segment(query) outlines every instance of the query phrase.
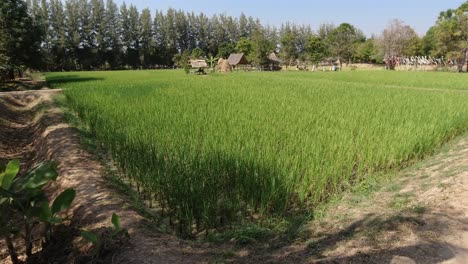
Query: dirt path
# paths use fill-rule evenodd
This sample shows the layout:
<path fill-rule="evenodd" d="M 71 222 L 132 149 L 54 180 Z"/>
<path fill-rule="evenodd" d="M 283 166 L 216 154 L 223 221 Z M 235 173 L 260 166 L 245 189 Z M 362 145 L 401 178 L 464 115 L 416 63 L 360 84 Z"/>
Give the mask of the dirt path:
<path fill-rule="evenodd" d="M 305 225 L 294 240 L 274 239 L 247 246 L 239 246 L 234 243 L 225 243 L 222 247 L 203 243 L 181 240 L 174 236 L 152 231 L 144 227 L 145 219 L 130 209 L 128 205 L 109 188 L 102 176 L 104 167 L 94 157 L 81 147 L 79 131 L 64 122 L 63 113 L 51 103 L 54 95 L 61 92 L 56 90 L 0 93 L 0 159 L 21 158 L 23 170 L 41 161 L 54 160 L 58 162 L 60 177 L 52 189 L 52 194 L 69 187 L 76 188 L 77 196 L 72 213 L 73 223 L 82 229 L 93 230 L 108 226 L 112 212 L 122 216 L 122 224 L 130 230 L 131 244 L 112 257 L 112 263 L 208 263 L 217 262 L 240 263 L 417 263 L 468 263 L 468 138 L 460 139 L 446 150 L 403 172 L 385 188 L 376 192 L 361 192 L 347 196 L 329 211 L 324 218 Z M 0 263 L 6 259 L 5 251 L 0 244 Z"/>

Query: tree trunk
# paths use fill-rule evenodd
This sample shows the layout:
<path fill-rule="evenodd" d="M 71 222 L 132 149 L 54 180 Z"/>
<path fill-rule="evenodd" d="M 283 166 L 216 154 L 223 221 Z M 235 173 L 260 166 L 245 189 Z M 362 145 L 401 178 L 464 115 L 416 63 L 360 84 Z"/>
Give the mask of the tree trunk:
<path fill-rule="evenodd" d="M 466 68 L 467 74 L 468 72 L 468 49 L 466 52 L 465 50 L 465 56 Z"/>
<path fill-rule="evenodd" d="M 461 61 L 463 60 L 459 60 L 457 63 L 458 72 L 462 73 L 463 71 L 464 62 Z"/>
<path fill-rule="evenodd" d="M 8 76 L 9 80 L 14 80 L 15 76 L 14 74 L 14 70 L 13 69 L 9 69 L 8 72 Z"/>
<path fill-rule="evenodd" d="M 28 218 L 27 218 L 23 221 L 25 221 L 25 237 L 24 239 L 25 241 L 26 255 L 28 259 L 31 258 L 32 254 L 32 247 L 33 249 L 32 243 L 31 230 L 31 226 L 28 222 Z"/>
<path fill-rule="evenodd" d="M 389 66 L 390 71 L 391 70 L 395 70 L 396 68 L 397 60 L 395 56 L 391 56 L 393 57 L 390 57 L 388 62 Z"/>
<path fill-rule="evenodd" d="M 19 263 L 18 257 L 15 250 L 14 246 L 12 242 L 9 234 L 5 234 L 4 236 L 6 244 L 7 244 L 8 252 L 9 252 L 12 263 L 17 264 Z"/>

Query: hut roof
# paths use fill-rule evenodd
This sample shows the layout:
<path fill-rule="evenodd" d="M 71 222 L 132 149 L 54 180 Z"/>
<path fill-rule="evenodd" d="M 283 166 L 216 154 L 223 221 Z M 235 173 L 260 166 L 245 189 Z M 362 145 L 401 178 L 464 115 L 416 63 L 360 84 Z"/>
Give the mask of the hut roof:
<path fill-rule="evenodd" d="M 207 68 L 208 66 L 206 61 L 204 60 L 190 60 L 189 62 L 192 68 Z"/>
<path fill-rule="evenodd" d="M 272 62 L 280 63 L 282 61 L 276 56 L 277 55 L 273 52 L 269 54 L 267 58 Z"/>
<path fill-rule="evenodd" d="M 236 54 L 230 54 L 229 58 L 228 59 L 229 64 L 233 66 L 238 65 L 244 65 L 249 64 L 249 63 L 246 57 L 243 53 L 240 53 Z"/>

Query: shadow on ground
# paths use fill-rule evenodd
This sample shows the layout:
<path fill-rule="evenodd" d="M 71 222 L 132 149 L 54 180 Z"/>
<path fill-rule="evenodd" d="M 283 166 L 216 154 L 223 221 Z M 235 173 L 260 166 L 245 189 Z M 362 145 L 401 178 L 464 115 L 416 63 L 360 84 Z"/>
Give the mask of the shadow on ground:
<path fill-rule="evenodd" d="M 426 230 L 443 230 L 447 228 L 445 223 L 440 221 L 437 214 L 429 215 L 428 220 L 424 221 L 417 217 L 405 216 L 403 212 L 384 219 L 380 216 L 369 215 L 348 225 L 337 232 L 324 234 L 313 234 L 318 239 L 301 240 L 289 243 L 279 240 L 264 241 L 268 244 L 248 246 L 234 249 L 235 256 L 229 257 L 223 257 L 226 253 L 217 254 L 221 262 L 232 263 L 348 263 L 409 264 L 435 264 L 456 258 L 455 252 L 468 253 L 467 250 L 451 244 L 429 239 L 424 239 L 412 245 L 398 246 L 399 231 L 403 226 L 409 230 L 405 235 L 414 234 Z M 358 241 L 363 240 L 371 241 L 384 233 L 390 233 L 394 232 L 398 235 L 389 239 L 394 241 L 394 247 L 380 248 L 377 242 L 370 248 L 359 250 L 362 246 Z M 327 251 L 333 250 L 343 243 L 353 243 L 350 248 L 354 246 L 357 250 L 344 253 L 340 256 L 327 257 Z"/>

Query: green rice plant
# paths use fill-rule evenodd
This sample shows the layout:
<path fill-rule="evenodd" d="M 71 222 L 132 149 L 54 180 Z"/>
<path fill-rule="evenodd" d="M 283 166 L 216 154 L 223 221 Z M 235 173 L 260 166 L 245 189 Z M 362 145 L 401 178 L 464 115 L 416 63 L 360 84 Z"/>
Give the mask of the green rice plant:
<path fill-rule="evenodd" d="M 141 192 L 149 193 L 171 218 L 181 234 L 190 235 L 195 231 L 208 230 L 243 217 L 279 213 L 305 206 L 313 206 L 372 175 L 400 168 L 412 160 L 422 158 L 448 140 L 466 130 L 468 123 L 468 93 L 463 91 L 467 76 L 446 73 L 362 72 L 318 73 L 235 73 L 227 75 L 191 76 L 179 71 L 118 71 L 111 72 L 50 73 L 46 75 L 49 84 L 57 88 L 63 88 L 71 109 L 88 125 L 93 136 L 107 147 L 122 170 Z"/>

